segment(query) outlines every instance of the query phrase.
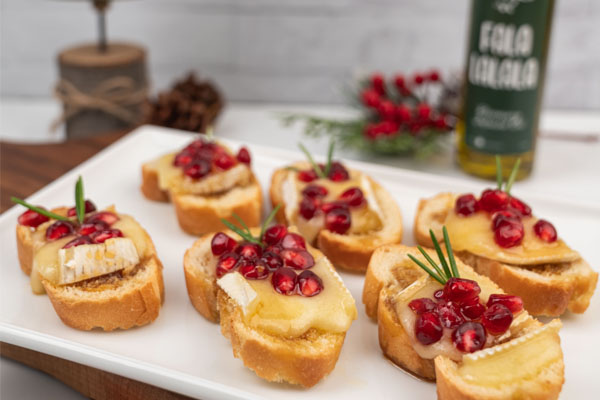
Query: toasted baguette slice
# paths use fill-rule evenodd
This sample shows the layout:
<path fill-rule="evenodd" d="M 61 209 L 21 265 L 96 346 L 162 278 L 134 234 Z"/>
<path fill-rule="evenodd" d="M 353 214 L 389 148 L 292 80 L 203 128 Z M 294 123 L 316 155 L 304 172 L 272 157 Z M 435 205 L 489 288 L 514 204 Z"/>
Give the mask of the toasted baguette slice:
<path fill-rule="evenodd" d="M 316 245 L 328 258 L 335 266 L 351 271 L 365 273 L 371 256 L 376 248 L 384 244 L 400 243 L 402 239 L 402 218 L 400 210 L 392 196 L 380 185 L 369 177 L 375 199 L 383 215 L 382 222 L 383 226 L 381 230 L 367 234 L 338 234 L 325 229 L 321 230 L 317 236 Z M 272 206 L 282 205 L 276 216 L 277 221 L 288 226 L 294 221 L 287 221 L 282 186 L 288 172 L 285 168 L 274 171 L 269 192 Z"/>
<path fill-rule="evenodd" d="M 252 370 L 260 377 L 269 381 L 296 384 L 306 387 L 313 386 L 330 373 L 336 365 L 345 337 L 345 333 L 329 333 L 311 329 L 300 337 L 290 338 L 274 335 L 247 325 L 242 318 L 242 308 L 217 285 L 214 269 L 207 266 L 212 256 L 210 245 L 213 234 L 207 234 L 197 240 L 184 256 L 184 272 L 189 296 L 193 305 L 200 314 L 212 322 L 220 321 L 222 334 L 231 341 L 234 356 L 241 359 L 246 367 Z M 318 250 L 310 249 L 315 258 L 321 256 Z"/>
<path fill-rule="evenodd" d="M 221 229 L 222 225 L 222 217 L 235 224 L 237 220 L 233 217 L 234 213 L 241 217 L 249 227 L 260 225 L 262 206 L 262 189 L 253 173 L 249 185 L 241 187 L 235 187 L 224 192 L 208 196 L 172 194 L 160 189 L 158 181 L 158 171 L 154 162 L 150 162 L 142 165 L 142 178 L 141 191 L 148 200 L 166 202 L 170 200 L 174 203 L 176 213 L 180 227 L 189 234 L 198 236 L 203 234 Z"/>
<path fill-rule="evenodd" d="M 549 339 L 554 346 L 556 359 L 552 359 L 547 368 L 537 375 L 521 379 L 517 382 L 502 381 L 503 368 L 520 368 L 510 359 L 508 367 L 503 366 L 493 369 L 494 365 L 486 365 L 499 377 L 494 388 L 482 386 L 477 382 L 469 381 L 459 374 L 462 363 L 458 363 L 445 356 L 438 355 L 435 360 L 421 358 L 413 346 L 413 340 L 405 330 L 396 309 L 397 305 L 409 301 L 405 294 L 413 284 L 417 285 L 422 281 L 431 279 L 419 267 L 408 261 L 407 253 L 420 258 L 419 252 L 415 249 L 401 245 L 387 245 L 377 249 L 371 259 L 364 284 L 363 301 L 368 315 L 378 321 L 380 347 L 385 355 L 398 365 L 421 378 L 437 381 L 439 399 L 490 399 L 522 398 L 526 399 L 557 398 L 564 381 L 564 367 L 558 334 L 559 320 L 552 323 Z M 472 354 L 483 358 L 503 346 L 507 347 L 516 346 L 521 347 L 520 342 L 525 342 L 545 328 L 524 311 L 515 320 L 510 329 L 511 336 L 507 342 Z M 467 265 L 456 259 L 462 277 L 476 280 L 482 288 L 495 293 L 503 293 L 491 280 L 478 274 Z M 437 260 L 436 254 L 432 251 L 428 251 L 433 260 Z"/>
<path fill-rule="evenodd" d="M 588 307 L 596 286 L 598 278 L 598 273 L 592 270 L 588 263 L 582 259 L 563 263 L 534 265 L 525 267 L 508 264 L 486 258 L 467 252 L 458 252 L 459 257 L 481 274 L 489 277 L 507 292 L 520 296 L 523 300 L 525 308 L 533 315 L 559 316 L 567 310 L 576 313 L 583 313 Z M 414 223 L 414 235 L 419 244 L 429 247 L 433 246 L 429 233 L 429 229 L 433 230 L 437 237 L 442 237 L 442 225 L 448 212 L 453 209 L 456 196 L 451 193 L 442 193 L 432 198 L 420 200 Z"/>

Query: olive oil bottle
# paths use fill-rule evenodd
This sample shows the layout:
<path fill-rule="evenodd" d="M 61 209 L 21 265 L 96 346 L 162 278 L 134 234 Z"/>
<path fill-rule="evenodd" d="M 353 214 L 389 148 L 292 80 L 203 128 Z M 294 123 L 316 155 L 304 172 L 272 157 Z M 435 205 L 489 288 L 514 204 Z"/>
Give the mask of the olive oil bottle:
<path fill-rule="evenodd" d="M 542 96 L 554 4 L 554 0 L 472 0 L 470 27 L 468 39 L 462 113 L 457 126 L 457 157 L 459 165 L 467 172 L 485 178 L 494 178 L 496 172 L 495 155 L 502 155 L 503 176 L 508 176 L 513 165 L 519 157 L 522 163 L 517 174 L 517 180 L 528 176 L 532 169 Z"/>

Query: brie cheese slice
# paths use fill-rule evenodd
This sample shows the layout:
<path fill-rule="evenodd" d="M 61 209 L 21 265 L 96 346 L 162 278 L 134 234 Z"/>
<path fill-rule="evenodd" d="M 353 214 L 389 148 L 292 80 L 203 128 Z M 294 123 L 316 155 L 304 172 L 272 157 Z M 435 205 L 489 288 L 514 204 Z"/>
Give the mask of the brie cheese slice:
<path fill-rule="evenodd" d="M 232 298 L 242 309 L 245 315 L 249 310 L 250 304 L 256 299 L 257 295 L 256 291 L 254 290 L 242 275 L 237 272 L 226 274 L 216 281 L 219 287 L 226 292 L 228 296 Z"/>

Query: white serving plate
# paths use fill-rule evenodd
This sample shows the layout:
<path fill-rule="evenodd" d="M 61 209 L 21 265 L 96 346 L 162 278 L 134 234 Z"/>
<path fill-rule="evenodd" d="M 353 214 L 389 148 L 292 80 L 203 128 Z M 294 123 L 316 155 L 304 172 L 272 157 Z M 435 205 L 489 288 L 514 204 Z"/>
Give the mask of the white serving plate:
<path fill-rule="evenodd" d="M 31 294 L 28 279 L 18 266 L 14 233 L 16 218 L 23 208 L 15 206 L 0 217 L 1 278 L 0 283 L 0 340 L 104 370 L 190 396 L 205 398 L 275 398 L 279 400 L 309 397 L 326 399 L 405 398 L 434 398 L 436 385 L 415 379 L 384 358 L 379 348 L 376 325 L 366 317 L 361 300 L 363 276 L 340 273 L 356 301 L 359 317 L 350 328 L 338 363 L 331 375 L 309 390 L 283 384 L 269 383 L 259 378 L 232 355 L 230 344 L 221 334 L 218 326 L 203 319 L 192 306 L 187 295 L 182 268 L 183 253 L 196 240 L 179 229 L 172 205 L 147 201 L 139 191 L 141 163 L 178 148 L 192 139 L 188 133 L 148 126 L 140 128 L 30 197 L 29 202 L 50 207 L 72 204 L 74 184 L 78 175 L 83 175 L 87 195 L 101 208 L 116 203 L 118 211 L 133 215 L 150 233 L 164 266 L 166 299 L 158 319 L 146 327 L 109 333 L 77 331 L 62 324 L 46 297 Z M 600 393 L 600 380 L 597 375 L 600 352 L 600 295 L 596 294 L 585 315 L 565 314 L 561 334 L 566 367 L 566 382 L 561 396 L 565 399 L 593 397 Z M 513 191 L 528 202 L 539 216 L 547 216 L 557 227 L 560 235 L 583 255 L 597 271 L 600 265 L 600 205 L 568 202 L 532 193 L 520 193 L 518 182 Z M 412 223 L 418 199 L 444 191 L 481 191 L 483 187 L 469 182 L 364 163 L 347 161 L 348 165 L 368 173 L 382 184 L 397 200 L 402 210 L 404 222 L 404 243 L 413 244 Z M 300 153 L 250 145 L 254 169 L 266 193 L 272 170 L 294 160 L 304 158 Z M 235 150 L 240 143 L 229 142 Z"/>

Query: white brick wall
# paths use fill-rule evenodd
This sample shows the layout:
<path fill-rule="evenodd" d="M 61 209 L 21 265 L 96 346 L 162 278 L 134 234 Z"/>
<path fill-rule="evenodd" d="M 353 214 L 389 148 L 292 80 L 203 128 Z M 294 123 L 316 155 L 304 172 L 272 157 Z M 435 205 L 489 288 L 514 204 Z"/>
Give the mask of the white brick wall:
<path fill-rule="evenodd" d="M 437 66 L 444 70 L 457 70 L 463 63 L 469 0 L 145 0 L 114 3 L 108 14 L 110 38 L 133 40 L 149 47 L 151 78 L 155 88 L 163 88 L 187 70 L 195 69 L 217 81 L 230 100 L 337 103 L 343 102 L 342 86 L 358 72 L 375 70 L 411 72 L 416 69 Z M 55 55 L 60 48 L 95 37 L 95 17 L 88 4 L 43 0 L 1 0 L 0 33 L 0 83 L 2 96 L 48 96 L 56 79 Z M 544 106 L 552 108 L 600 109 L 600 0 L 557 0 Z"/>

